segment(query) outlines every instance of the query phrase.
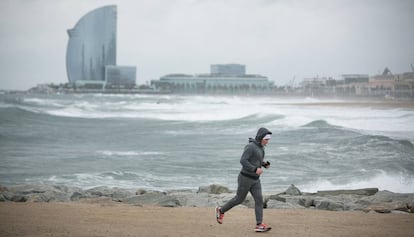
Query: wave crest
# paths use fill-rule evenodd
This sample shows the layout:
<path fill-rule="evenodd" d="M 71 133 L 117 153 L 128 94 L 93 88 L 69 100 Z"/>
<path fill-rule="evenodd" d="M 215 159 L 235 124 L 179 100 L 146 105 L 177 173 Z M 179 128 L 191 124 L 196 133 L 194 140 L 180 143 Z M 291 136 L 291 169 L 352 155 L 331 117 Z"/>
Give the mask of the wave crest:
<path fill-rule="evenodd" d="M 335 127 L 327 122 L 328 121 L 322 120 L 316 120 L 314 121 L 313 121 L 309 123 L 302 126 L 303 127 L 309 127 L 322 128 Z"/>

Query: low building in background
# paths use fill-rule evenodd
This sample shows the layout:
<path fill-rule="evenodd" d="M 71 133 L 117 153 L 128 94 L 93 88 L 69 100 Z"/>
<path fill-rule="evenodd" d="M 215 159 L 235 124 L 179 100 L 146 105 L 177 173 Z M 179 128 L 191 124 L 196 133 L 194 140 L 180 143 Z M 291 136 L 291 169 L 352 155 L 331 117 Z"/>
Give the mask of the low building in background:
<path fill-rule="evenodd" d="M 179 93 L 224 94 L 247 94 L 270 93 L 273 87 L 273 82 L 270 82 L 266 76 L 245 74 L 245 66 L 237 64 L 217 64 L 215 65 L 211 65 L 211 74 L 205 74 L 190 75 L 186 74 L 172 74 L 166 75 L 157 80 L 151 81 L 151 85 L 157 90 L 164 91 L 169 91 L 173 93 Z"/>
<path fill-rule="evenodd" d="M 388 68 L 385 68 L 384 72 L 379 75 L 369 76 L 371 77 L 365 76 L 361 77 L 357 80 L 344 80 L 341 84 L 336 86 L 335 94 L 341 96 L 355 96 L 378 97 L 401 98 L 405 98 L 414 97 L 414 72 L 407 72 L 400 74 L 392 74 Z"/>
<path fill-rule="evenodd" d="M 242 76 L 246 74 L 246 72 L 245 65 L 237 64 L 213 64 L 212 66 L 211 64 L 210 70 L 211 74 L 216 75 L 221 75 L 238 76 Z"/>
<path fill-rule="evenodd" d="M 343 74 L 340 79 L 335 79 L 331 77 L 320 77 L 306 78 L 300 83 L 298 87 L 289 90 L 289 95 L 316 96 L 354 97 L 403 98 L 414 98 L 414 72 L 407 72 L 399 74 L 392 74 L 388 68 L 385 68 L 384 72 L 379 75 L 370 76 L 366 74 Z"/>
<path fill-rule="evenodd" d="M 340 80 L 338 80 L 335 86 L 335 94 L 340 96 L 361 95 L 366 94 L 367 90 L 366 85 L 368 84 L 369 80 L 369 75 L 365 74 L 343 74 Z"/>
<path fill-rule="evenodd" d="M 136 76 L 136 67 L 126 66 L 120 66 L 108 65 L 106 66 L 105 67 L 105 79 L 106 77 L 105 83 L 106 81 L 105 88 L 108 89 L 130 89 L 134 88 L 135 84 Z"/>
<path fill-rule="evenodd" d="M 299 89 L 300 94 L 302 94 L 308 96 L 330 95 L 336 94 L 335 93 L 335 87 L 337 83 L 338 82 L 331 77 L 320 77 L 316 76 L 318 77 L 306 78 L 298 85 L 300 85 L 298 89 Z"/>

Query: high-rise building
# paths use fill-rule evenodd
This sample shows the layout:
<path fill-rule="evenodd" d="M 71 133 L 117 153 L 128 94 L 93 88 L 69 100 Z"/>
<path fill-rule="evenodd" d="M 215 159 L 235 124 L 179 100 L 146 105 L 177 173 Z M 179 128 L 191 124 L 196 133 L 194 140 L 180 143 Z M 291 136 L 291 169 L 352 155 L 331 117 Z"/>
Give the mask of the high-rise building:
<path fill-rule="evenodd" d="M 74 83 L 79 80 L 94 81 L 105 81 L 105 65 L 116 65 L 116 40 L 117 36 L 116 32 L 117 14 L 117 10 L 116 6 L 112 5 L 96 9 L 88 13 L 77 22 L 74 28 L 68 30 L 69 38 L 66 57 L 67 71 L 69 82 Z"/>
<path fill-rule="evenodd" d="M 116 66 L 117 26 L 117 7 L 114 5 L 109 5 L 92 10 L 82 17 L 76 24 L 74 28 L 68 30 L 69 38 L 66 57 L 66 64 L 69 83 L 83 86 L 88 85 L 97 85 L 103 88 L 108 84 L 106 76 L 111 75 L 115 72 L 119 73 L 123 77 L 111 77 L 109 84 L 113 84 L 115 80 L 121 87 L 123 82 L 127 82 L 126 86 L 130 87 L 132 83 L 135 86 L 135 68 Z M 121 71 L 126 69 L 126 73 Z M 107 66 L 113 66 L 108 68 L 106 69 Z"/>

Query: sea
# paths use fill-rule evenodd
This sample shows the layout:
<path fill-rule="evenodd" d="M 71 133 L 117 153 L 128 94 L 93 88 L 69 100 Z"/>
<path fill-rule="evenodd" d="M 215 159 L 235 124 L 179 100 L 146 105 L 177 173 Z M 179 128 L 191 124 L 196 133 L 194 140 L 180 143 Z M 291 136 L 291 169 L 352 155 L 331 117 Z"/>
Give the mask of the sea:
<path fill-rule="evenodd" d="M 266 127 L 274 133 L 265 149 L 265 159 L 272 164 L 261 176 L 263 191 L 268 193 L 285 191 L 292 183 L 303 192 L 315 192 L 319 190 L 375 188 L 401 193 L 414 193 L 414 110 L 409 108 L 397 108 L 373 106 L 354 106 L 341 99 L 291 98 L 281 98 L 270 96 L 231 96 L 135 94 L 4 94 L 0 95 L 0 185 L 5 186 L 25 184 L 64 185 L 86 189 L 99 186 L 166 191 L 171 190 L 196 190 L 201 186 L 216 184 L 224 185 L 235 191 L 237 187 L 237 177 L 240 171 L 240 158 L 249 137 L 254 138 L 259 127 Z"/>

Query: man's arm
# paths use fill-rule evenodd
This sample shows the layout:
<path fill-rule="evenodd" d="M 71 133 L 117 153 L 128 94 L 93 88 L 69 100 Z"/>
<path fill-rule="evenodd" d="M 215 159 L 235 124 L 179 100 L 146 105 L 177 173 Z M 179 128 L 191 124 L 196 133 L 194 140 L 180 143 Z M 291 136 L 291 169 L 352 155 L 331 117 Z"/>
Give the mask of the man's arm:
<path fill-rule="evenodd" d="M 250 146 L 246 146 L 246 147 L 241 157 L 240 162 L 243 168 L 244 169 L 250 172 L 256 172 L 257 168 L 257 167 L 253 165 L 249 162 L 249 158 L 252 156 L 253 150 Z"/>

